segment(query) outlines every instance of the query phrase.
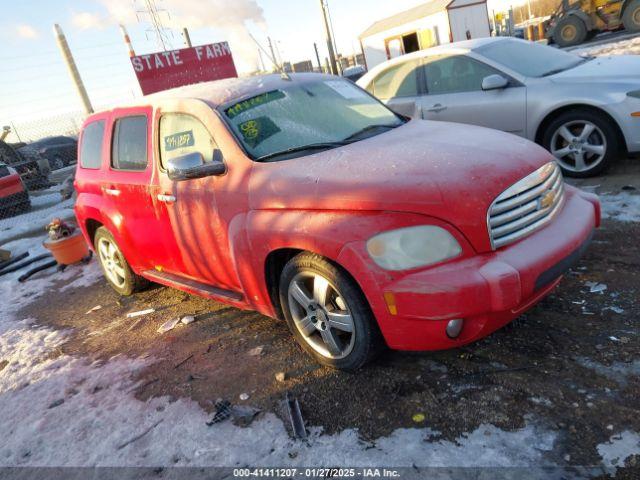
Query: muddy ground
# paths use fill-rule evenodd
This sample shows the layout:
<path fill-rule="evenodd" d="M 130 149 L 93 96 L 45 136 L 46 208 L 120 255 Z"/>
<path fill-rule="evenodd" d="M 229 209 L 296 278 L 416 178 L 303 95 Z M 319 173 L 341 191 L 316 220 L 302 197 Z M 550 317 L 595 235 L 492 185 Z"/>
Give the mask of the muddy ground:
<path fill-rule="evenodd" d="M 481 341 L 457 350 L 422 353 L 385 352 L 375 363 L 352 375 L 317 366 L 294 342 L 284 323 L 160 286 L 127 298 L 121 298 L 101 280 L 90 287 L 73 289 L 36 300 L 19 314 L 60 329 L 74 329 L 69 341 L 60 348 L 63 353 L 107 361 L 115 355 L 150 356 L 158 360 L 141 373 L 135 395 L 142 400 L 157 396 L 189 397 L 211 412 L 218 397 L 278 413 L 287 424 L 281 403 L 287 391 L 299 399 L 307 425 L 322 426 L 328 433 L 356 427 L 364 440 L 373 440 L 401 427 L 428 427 L 452 440 L 486 422 L 510 431 L 533 421 L 559 433 L 558 442 L 548 460 L 563 465 L 598 465 L 600 458 L 595 447 L 621 430 L 640 432 L 640 343 L 638 334 L 640 315 L 640 224 L 606 220 L 596 234 L 588 252 L 547 299 L 508 326 Z M 196 315 L 197 322 L 160 335 L 156 330 L 164 321 L 183 315 Z M 631 457 L 619 476 L 637 475 L 640 458 Z M 136 319 L 126 319 L 126 313 L 154 307 L 155 313 Z M 606 284 L 603 292 L 591 292 L 586 282 Z M 263 353 L 254 357 L 249 351 L 263 345 Z M 275 379 L 279 371 L 287 374 L 284 383 Z M 416 423 L 413 418 L 416 413 L 424 414 L 424 421 Z M 238 399 L 241 392 L 251 395 L 245 402 Z M 86 314 L 95 305 L 102 309 Z"/>

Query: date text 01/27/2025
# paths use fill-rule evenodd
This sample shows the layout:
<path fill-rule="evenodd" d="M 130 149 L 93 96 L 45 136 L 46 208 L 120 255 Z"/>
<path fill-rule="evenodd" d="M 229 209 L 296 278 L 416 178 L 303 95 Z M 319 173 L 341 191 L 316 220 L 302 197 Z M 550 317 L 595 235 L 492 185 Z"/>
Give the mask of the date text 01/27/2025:
<path fill-rule="evenodd" d="M 249 477 L 282 478 L 306 477 L 311 478 L 332 478 L 336 477 L 341 478 L 396 478 L 400 477 L 400 473 L 397 469 L 377 468 L 327 468 L 316 467 L 312 468 L 249 468 L 233 469 L 233 477 Z"/>

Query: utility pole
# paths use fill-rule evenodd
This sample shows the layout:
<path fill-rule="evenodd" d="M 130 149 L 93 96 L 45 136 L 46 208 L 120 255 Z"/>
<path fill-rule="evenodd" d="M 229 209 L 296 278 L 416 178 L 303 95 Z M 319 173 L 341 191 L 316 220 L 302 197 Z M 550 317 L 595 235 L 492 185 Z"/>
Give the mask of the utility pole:
<path fill-rule="evenodd" d="M 185 41 L 185 45 L 189 48 L 193 47 L 192 46 L 192 45 L 189 33 L 187 28 L 185 26 L 182 30 L 182 33 Z"/>
<path fill-rule="evenodd" d="M 322 72 L 322 65 L 320 59 L 319 53 L 318 50 L 317 45 L 314 41 L 314 48 L 317 61 L 320 72 Z"/>
<path fill-rule="evenodd" d="M 264 72 L 266 71 L 264 62 L 261 49 L 259 47 L 258 49 L 259 59 L 260 63 L 261 71 Z"/>
<path fill-rule="evenodd" d="M 135 57 L 135 52 L 133 48 L 131 40 L 125 27 L 123 24 L 120 24 L 119 27 L 125 43 L 128 49 L 128 54 L 130 58 Z"/>
<path fill-rule="evenodd" d="M 271 59 L 273 64 L 276 69 L 276 70 L 280 70 L 280 65 L 278 64 L 273 45 L 271 38 L 272 37 L 267 37 L 268 41 L 268 45 L 271 53 Z"/>
<path fill-rule="evenodd" d="M 325 0 L 320 0 L 320 4 L 323 16 L 324 25 L 325 29 L 327 46 L 328 50 L 330 63 L 331 73 L 335 75 L 339 74 L 336 62 L 336 59 L 332 37 L 328 19 L 327 8 Z"/>
<path fill-rule="evenodd" d="M 64 34 L 59 24 L 54 24 L 54 33 L 56 37 L 57 43 L 69 72 L 70 75 L 79 95 L 86 114 L 90 114 L 94 112 L 86 89 L 83 83 Z"/>

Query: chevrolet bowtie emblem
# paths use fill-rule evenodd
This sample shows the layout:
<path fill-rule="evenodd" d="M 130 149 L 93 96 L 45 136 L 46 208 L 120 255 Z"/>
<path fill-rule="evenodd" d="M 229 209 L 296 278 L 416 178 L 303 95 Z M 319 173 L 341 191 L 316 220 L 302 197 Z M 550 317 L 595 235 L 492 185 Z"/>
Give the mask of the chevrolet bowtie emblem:
<path fill-rule="evenodd" d="M 540 210 L 548 208 L 553 205 L 555 198 L 555 192 L 552 190 L 548 190 L 548 191 L 544 193 L 541 197 L 539 201 L 538 210 Z"/>

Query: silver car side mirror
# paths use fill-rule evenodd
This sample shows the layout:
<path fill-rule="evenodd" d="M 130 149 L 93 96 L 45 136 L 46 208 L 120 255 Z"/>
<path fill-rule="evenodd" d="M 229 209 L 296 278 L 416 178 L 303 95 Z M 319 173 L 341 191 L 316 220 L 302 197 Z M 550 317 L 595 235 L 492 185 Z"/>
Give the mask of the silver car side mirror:
<path fill-rule="evenodd" d="M 215 149 L 213 157 L 214 161 L 209 163 L 205 163 L 202 154 L 198 152 L 194 152 L 173 158 L 167 161 L 166 169 L 169 179 L 177 181 L 207 177 L 208 176 L 221 175 L 226 172 L 226 167 L 223 161 L 221 150 Z"/>
<path fill-rule="evenodd" d="M 482 84 L 482 90 L 485 91 L 501 89 L 505 88 L 509 85 L 509 80 L 501 75 L 495 74 L 487 76 L 483 79 Z"/>

